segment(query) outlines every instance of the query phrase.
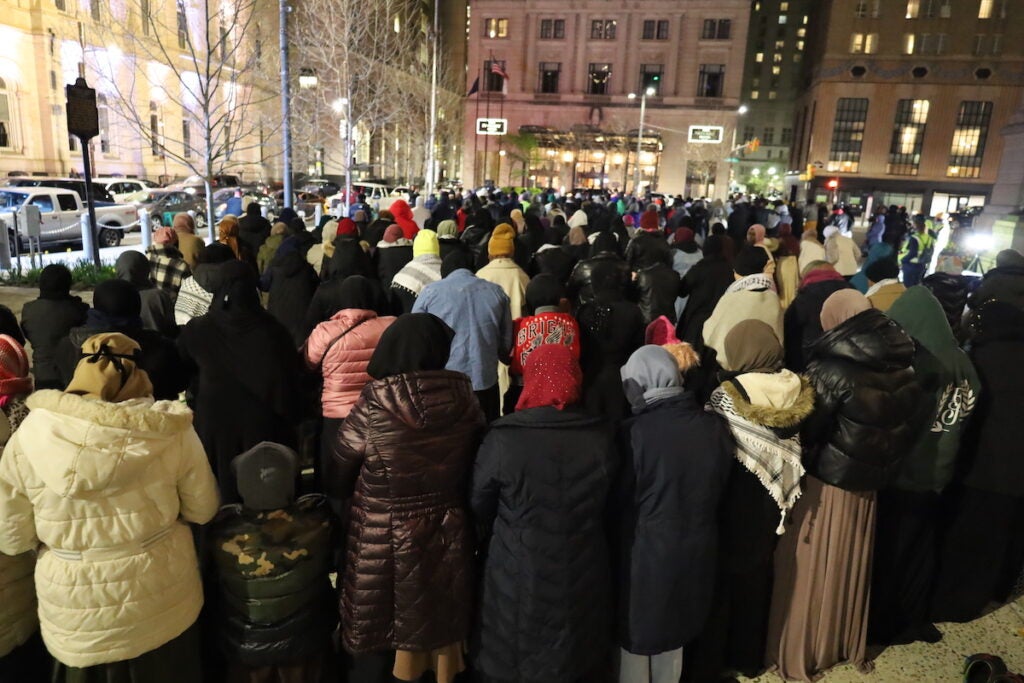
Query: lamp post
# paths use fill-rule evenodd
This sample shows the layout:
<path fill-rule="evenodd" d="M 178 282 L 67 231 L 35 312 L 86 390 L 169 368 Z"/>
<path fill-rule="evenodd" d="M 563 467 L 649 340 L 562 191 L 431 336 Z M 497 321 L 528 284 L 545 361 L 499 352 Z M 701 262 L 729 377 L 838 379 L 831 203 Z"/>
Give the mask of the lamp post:
<path fill-rule="evenodd" d="M 284 206 L 289 208 L 293 205 L 292 186 L 292 171 L 291 167 L 292 141 L 290 119 L 290 76 L 288 50 L 288 42 L 287 21 L 290 10 L 287 0 L 279 0 L 279 45 L 281 66 L 280 70 L 282 122 L 283 182 Z"/>
<path fill-rule="evenodd" d="M 344 198 L 345 216 L 349 218 L 349 209 L 351 202 L 351 169 L 353 153 L 352 145 L 351 106 L 351 99 L 347 97 L 337 98 L 331 105 L 336 114 L 340 115 L 344 114 L 344 125 L 341 132 L 344 139 L 345 153 L 345 193 Z"/>
<path fill-rule="evenodd" d="M 637 138 L 637 146 L 635 167 L 634 174 L 634 194 L 639 198 L 640 188 L 641 172 L 640 157 L 642 149 L 642 144 L 643 132 L 646 108 L 646 100 L 648 96 L 653 96 L 656 92 L 654 87 L 648 87 L 641 93 L 641 102 L 638 133 Z M 634 93 L 629 93 L 628 99 L 633 100 L 638 96 Z"/>

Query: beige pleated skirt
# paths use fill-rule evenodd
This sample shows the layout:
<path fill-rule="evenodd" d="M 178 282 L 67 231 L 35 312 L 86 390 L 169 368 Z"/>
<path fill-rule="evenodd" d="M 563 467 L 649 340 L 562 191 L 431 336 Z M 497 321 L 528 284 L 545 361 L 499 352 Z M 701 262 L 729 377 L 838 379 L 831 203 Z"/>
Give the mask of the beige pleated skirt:
<path fill-rule="evenodd" d="M 841 662 L 852 662 L 864 673 L 872 669 L 867 657 L 868 610 L 876 511 L 876 492 L 845 492 L 807 475 L 802 496 L 795 506 L 785 534 L 781 538 L 775 553 L 775 576 L 767 644 L 767 664 L 786 680 L 815 681 L 828 669 Z"/>

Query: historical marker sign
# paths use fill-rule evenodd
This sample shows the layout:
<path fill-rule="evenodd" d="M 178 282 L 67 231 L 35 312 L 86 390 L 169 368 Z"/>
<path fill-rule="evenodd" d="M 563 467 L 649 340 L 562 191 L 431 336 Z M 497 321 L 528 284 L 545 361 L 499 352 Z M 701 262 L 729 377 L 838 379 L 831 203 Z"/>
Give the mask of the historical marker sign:
<path fill-rule="evenodd" d="M 508 128 L 508 120 L 503 118 L 478 118 L 476 121 L 476 133 L 479 135 L 503 135 L 507 134 Z"/>
<path fill-rule="evenodd" d="M 85 141 L 99 134 L 99 127 L 96 91 L 88 86 L 83 78 L 78 78 L 75 84 L 66 86 L 68 132 Z"/>
<path fill-rule="evenodd" d="M 718 144 L 723 142 L 724 130 L 723 126 L 690 126 L 688 134 L 688 142 L 700 144 Z"/>

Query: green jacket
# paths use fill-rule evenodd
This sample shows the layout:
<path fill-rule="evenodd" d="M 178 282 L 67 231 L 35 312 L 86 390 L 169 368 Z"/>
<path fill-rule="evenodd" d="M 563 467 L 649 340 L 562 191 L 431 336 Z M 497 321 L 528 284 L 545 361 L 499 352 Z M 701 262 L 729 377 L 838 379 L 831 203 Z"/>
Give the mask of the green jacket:
<path fill-rule="evenodd" d="M 929 419 L 925 422 L 910 451 L 903 460 L 893 488 L 912 491 L 942 491 L 952 479 L 961 438 L 968 419 L 977 404 L 981 382 L 967 355 L 959 348 L 940 303 L 924 286 L 913 286 L 896 300 L 887 313 L 889 317 L 898 322 L 915 341 L 916 351 L 913 365 L 918 381 L 931 402 Z"/>
<path fill-rule="evenodd" d="M 264 273 L 267 269 L 284 239 L 284 235 L 269 235 L 260 248 L 257 257 L 257 265 L 260 274 Z"/>

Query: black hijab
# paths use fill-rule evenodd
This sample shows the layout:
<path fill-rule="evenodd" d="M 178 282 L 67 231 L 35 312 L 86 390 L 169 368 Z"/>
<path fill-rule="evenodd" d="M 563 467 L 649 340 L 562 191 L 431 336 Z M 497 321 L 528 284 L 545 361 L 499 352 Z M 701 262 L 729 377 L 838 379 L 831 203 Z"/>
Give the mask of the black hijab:
<path fill-rule="evenodd" d="M 531 314 L 536 314 L 536 309 L 540 307 L 557 306 L 566 295 L 564 287 L 553 274 L 542 273 L 533 277 L 527 285 L 525 292 L 526 309 Z"/>
<path fill-rule="evenodd" d="M 238 260 L 232 260 L 221 265 L 219 274 L 221 278 L 220 286 L 216 290 L 210 309 L 210 314 L 220 318 L 231 318 L 240 319 L 263 313 L 258 288 L 258 279 L 255 272 L 250 265 Z"/>
<path fill-rule="evenodd" d="M 619 256 L 619 247 L 617 238 L 613 233 L 607 232 L 599 232 L 592 242 L 590 249 L 590 256 L 593 257 L 603 253 L 611 253 Z"/>
<path fill-rule="evenodd" d="M 69 296 L 72 283 L 72 274 L 68 268 L 62 264 L 52 264 L 45 267 L 42 271 L 39 278 L 39 285 L 40 293 L 39 298 L 44 299 L 63 299 Z"/>
<path fill-rule="evenodd" d="M 353 275 L 344 279 L 338 288 L 336 296 L 331 303 L 336 307 L 335 312 L 347 309 L 354 309 L 371 310 L 383 315 L 388 313 L 388 305 L 385 296 L 378 283 L 362 275 Z"/>
<path fill-rule="evenodd" d="M 110 330 L 133 329 L 142 328 L 141 313 L 141 298 L 137 289 L 128 281 L 115 279 L 105 281 L 99 284 L 94 291 L 93 306 L 87 313 L 87 327 L 94 329 Z"/>
<path fill-rule="evenodd" d="M 390 376 L 420 371 L 442 370 L 448 362 L 451 343 L 456 333 L 441 319 L 429 313 L 413 313 L 400 316 L 382 335 L 367 367 L 367 372 L 373 379 L 382 379 Z"/>
<path fill-rule="evenodd" d="M 446 277 L 455 271 L 461 269 L 466 269 L 473 273 L 475 264 L 473 255 L 467 251 L 456 250 L 449 253 L 442 262 L 441 269 L 442 278 Z"/>

